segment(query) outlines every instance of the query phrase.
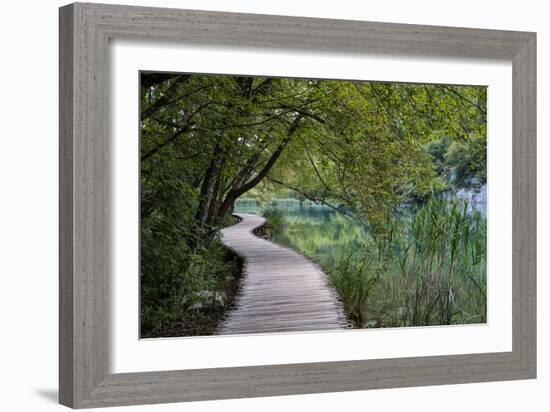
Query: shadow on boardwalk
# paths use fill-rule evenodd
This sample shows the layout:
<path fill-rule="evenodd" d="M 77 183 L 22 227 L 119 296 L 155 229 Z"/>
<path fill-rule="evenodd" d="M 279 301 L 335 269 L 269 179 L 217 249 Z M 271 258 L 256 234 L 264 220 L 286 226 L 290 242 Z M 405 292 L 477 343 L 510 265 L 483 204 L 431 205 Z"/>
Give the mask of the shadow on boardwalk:
<path fill-rule="evenodd" d="M 241 289 L 236 299 L 234 307 L 230 310 L 218 329 L 217 334 L 235 334 L 341 329 L 348 328 L 342 305 L 336 297 L 336 293 L 327 283 L 327 276 L 319 267 L 299 253 L 255 236 L 252 231 L 266 223 L 264 218 L 250 214 L 235 214 L 243 220 L 237 224 L 222 230 L 223 243 L 244 259 L 243 277 Z"/>

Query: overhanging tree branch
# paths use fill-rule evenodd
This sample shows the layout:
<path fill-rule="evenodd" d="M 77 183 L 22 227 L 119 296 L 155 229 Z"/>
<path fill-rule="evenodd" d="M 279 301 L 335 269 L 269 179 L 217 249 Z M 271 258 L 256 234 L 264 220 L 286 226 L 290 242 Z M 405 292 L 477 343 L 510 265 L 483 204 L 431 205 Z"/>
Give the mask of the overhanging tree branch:
<path fill-rule="evenodd" d="M 473 101 L 457 91 L 452 87 L 445 85 L 440 85 L 439 87 L 448 91 L 452 93 L 458 97 L 465 102 L 473 106 L 485 116 L 486 116 L 486 109 L 482 107 L 477 103 Z"/>
<path fill-rule="evenodd" d="M 218 215 L 218 219 L 223 219 L 228 213 L 233 206 L 236 199 L 240 196 L 253 188 L 260 183 L 261 180 L 266 177 L 267 174 L 277 161 L 284 150 L 291 140 L 293 135 L 296 133 L 301 123 L 302 117 L 298 116 L 294 121 L 288 130 L 286 138 L 282 141 L 272 154 L 264 166 L 252 179 L 238 187 L 230 190 L 219 209 Z"/>
<path fill-rule="evenodd" d="M 179 137 L 183 134 L 192 131 L 192 125 L 191 121 L 194 116 L 214 102 L 208 102 L 202 105 L 191 114 L 186 121 L 187 124 L 174 133 L 162 143 L 156 146 L 145 154 L 141 156 L 141 161 L 145 160 L 155 154 L 160 150 L 175 141 Z M 173 124 L 168 124 L 173 127 L 177 127 L 177 125 Z"/>
<path fill-rule="evenodd" d="M 285 105 L 281 105 L 278 107 L 285 109 L 287 109 L 291 111 L 295 111 L 297 113 L 302 117 L 308 117 L 313 119 L 322 124 L 324 124 L 325 120 L 319 116 L 313 113 L 307 111 L 301 108 L 294 107 L 294 106 Z"/>
<path fill-rule="evenodd" d="M 303 191 L 298 188 L 281 181 L 268 175 L 267 174 L 266 178 L 271 181 L 286 188 L 294 191 L 300 194 L 309 200 L 317 204 L 322 204 L 352 219 L 356 218 L 355 216 L 348 212 L 338 207 L 333 205 L 328 202 L 323 198 L 316 197 L 310 194 Z"/>

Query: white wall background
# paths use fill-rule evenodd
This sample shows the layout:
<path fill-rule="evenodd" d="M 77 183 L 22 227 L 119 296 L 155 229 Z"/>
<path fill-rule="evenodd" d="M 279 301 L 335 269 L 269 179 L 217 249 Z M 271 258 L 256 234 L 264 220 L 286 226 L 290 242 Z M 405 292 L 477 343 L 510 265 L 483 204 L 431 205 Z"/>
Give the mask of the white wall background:
<path fill-rule="evenodd" d="M 64 2 L 54 0 L 7 2 L 2 3 L 0 86 L 2 93 L 0 105 L 0 374 L 2 393 L 0 400 L 1 409 L 11 411 L 45 411 L 63 409 L 57 403 L 57 224 L 58 111 L 57 84 L 58 57 L 57 10 Z M 539 229 L 538 301 L 539 315 L 539 376 L 537 380 L 295 396 L 134 407 L 116 410 L 171 411 L 252 411 L 362 409 L 388 411 L 432 411 L 497 410 L 502 412 L 524 410 L 533 412 L 549 410 L 550 370 L 549 346 L 550 332 L 550 306 L 545 298 L 550 286 L 546 276 L 550 268 L 546 252 L 550 247 L 550 221 L 544 213 L 549 206 L 550 190 L 545 181 L 550 175 L 550 142 L 544 138 L 550 131 L 543 115 L 550 107 L 544 97 L 550 94 L 548 79 L 550 51 L 550 27 L 547 22 L 548 12 L 543 1 L 463 0 L 457 2 L 390 0 L 367 2 L 348 0 L 295 0 L 257 1 L 237 0 L 137 1 L 125 0 L 127 4 L 334 18 L 534 31 L 538 31 L 539 142 L 538 191 Z"/>

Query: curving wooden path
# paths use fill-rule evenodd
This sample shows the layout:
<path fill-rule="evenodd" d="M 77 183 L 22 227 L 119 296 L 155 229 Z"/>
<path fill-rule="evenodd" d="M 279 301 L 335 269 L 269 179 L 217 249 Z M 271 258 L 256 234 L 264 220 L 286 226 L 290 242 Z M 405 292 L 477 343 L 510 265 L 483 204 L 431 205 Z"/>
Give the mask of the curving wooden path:
<path fill-rule="evenodd" d="M 245 260 L 241 288 L 234 305 L 218 329 L 217 334 L 235 334 L 338 329 L 346 328 L 347 324 L 342 306 L 336 296 L 336 292 L 327 284 L 326 274 L 315 264 L 297 252 L 258 237 L 252 231 L 265 223 L 265 219 L 256 215 L 248 214 L 234 214 L 242 220 L 237 224 L 222 230 L 222 242 Z"/>

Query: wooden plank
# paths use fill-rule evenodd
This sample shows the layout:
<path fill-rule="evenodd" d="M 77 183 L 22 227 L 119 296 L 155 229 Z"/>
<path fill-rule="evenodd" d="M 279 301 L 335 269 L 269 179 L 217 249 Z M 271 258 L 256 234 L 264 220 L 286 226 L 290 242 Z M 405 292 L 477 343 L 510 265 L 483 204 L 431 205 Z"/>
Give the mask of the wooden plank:
<path fill-rule="evenodd" d="M 235 214 L 242 220 L 237 224 L 222 230 L 222 242 L 245 260 L 242 285 L 234 306 L 218 329 L 217 334 L 232 334 L 343 329 L 349 327 L 340 301 L 335 290 L 329 286 L 327 277 L 320 267 L 297 252 L 256 236 L 253 231 L 265 224 L 265 219 L 255 214 Z"/>

